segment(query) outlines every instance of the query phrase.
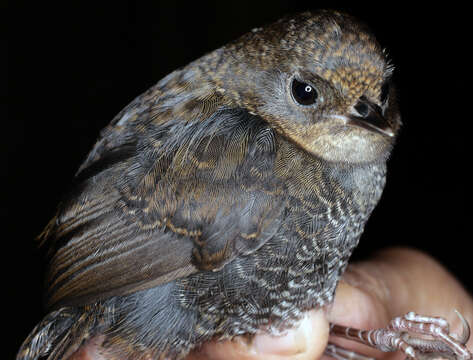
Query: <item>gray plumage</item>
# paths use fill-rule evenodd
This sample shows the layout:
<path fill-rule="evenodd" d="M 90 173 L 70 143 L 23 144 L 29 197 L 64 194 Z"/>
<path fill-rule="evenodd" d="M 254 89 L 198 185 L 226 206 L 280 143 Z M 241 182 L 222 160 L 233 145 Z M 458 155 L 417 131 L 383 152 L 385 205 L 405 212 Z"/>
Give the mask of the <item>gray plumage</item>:
<path fill-rule="evenodd" d="M 224 339 L 243 334 L 252 334 L 262 327 L 275 334 L 296 324 L 304 311 L 330 304 L 339 279 L 384 188 L 387 159 L 400 123 L 390 79 L 392 69 L 379 45 L 365 28 L 347 15 L 323 11 L 284 19 L 261 30 L 256 30 L 167 76 L 123 110 L 106 129 L 78 173 L 73 189 L 41 236 L 49 250 L 48 305 L 53 312 L 38 325 L 19 351 L 18 359 L 32 359 L 48 354 L 50 360 L 64 358 L 93 336 L 105 335 L 103 346 L 109 352 L 128 359 L 164 356 L 182 358 L 195 346 L 214 337 Z"/>

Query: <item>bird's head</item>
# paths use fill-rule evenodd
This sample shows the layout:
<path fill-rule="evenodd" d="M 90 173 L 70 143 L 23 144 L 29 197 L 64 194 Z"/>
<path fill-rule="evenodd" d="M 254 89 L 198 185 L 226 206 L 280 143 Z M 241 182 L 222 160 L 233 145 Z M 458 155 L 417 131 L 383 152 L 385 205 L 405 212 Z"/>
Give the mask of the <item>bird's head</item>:
<path fill-rule="evenodd" d="M 400 125 L 400 119 L 393 88 L 390 81 L 393 69 L 381 47 L 367 28 L 349 16 L 331 11 L 322 11 L 317 13 L 305 13 L 283 19 L 265 28 L 255 29 L 221 50 L 227 62 L 219 64 L 214 75 L 217 90 L 254 114 L 259 115 L 279 133 L 297 144 L 305 150 L 328 161 L 346 161 L 352 163 L 360 163 L 386 159 Z"/>

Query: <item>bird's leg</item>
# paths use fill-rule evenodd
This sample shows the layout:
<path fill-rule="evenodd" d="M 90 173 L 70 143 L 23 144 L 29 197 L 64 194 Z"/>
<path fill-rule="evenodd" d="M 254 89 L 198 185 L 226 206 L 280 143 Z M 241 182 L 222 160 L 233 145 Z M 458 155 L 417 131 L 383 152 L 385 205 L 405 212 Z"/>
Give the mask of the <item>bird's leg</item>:
<path fill-rule="evenodd" d="M 465 345 L 470 336 L 470 328 L 468 323 L 459 312 L 456 311 L 463 325 L 463 330 L 461 335 L 449 334 L 449 324 L 444 318 L 423 316 L 410 312 L 403 316 L 394 318 L 386 328 L 370 330 L 361 330 L 343 326 L 332 324 L 330 329 L 331 335 L 340 337 L 359 342 L 385 352 L 398 351 L 404 352 L 408 358 L 420 360 L 418 359 L 446 358 L 456 360 L 469 360 L 473 359 L 473 354 L 469 351 Z"/>

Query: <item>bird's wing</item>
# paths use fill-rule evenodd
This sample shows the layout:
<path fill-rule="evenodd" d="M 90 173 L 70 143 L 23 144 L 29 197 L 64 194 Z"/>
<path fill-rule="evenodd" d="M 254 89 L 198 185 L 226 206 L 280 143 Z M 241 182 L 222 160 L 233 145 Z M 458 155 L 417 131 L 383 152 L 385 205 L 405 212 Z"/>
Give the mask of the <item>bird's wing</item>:
<path fill-rule="evenodd" d="M 219 95 L 208 90 L 184 91 L 185 87 L 158 83 L 157 87 L 139 97 L 119 114 L 106 129 L 78 173 L 71 193 L 60 206 L 58 213 L 43 232 L 42 237 L 49 250 L 48 303 L 51 308 L 66 305 L 79 305 L 156 286 L 199 271 L 217 271 L 236 256 L 248 254 L 263 245 L 278 229 L 281 216 L 282 188 L 271 174 L 276 152 L 277 137 L 263 120 L 241 109 L 229 107 Z"/>

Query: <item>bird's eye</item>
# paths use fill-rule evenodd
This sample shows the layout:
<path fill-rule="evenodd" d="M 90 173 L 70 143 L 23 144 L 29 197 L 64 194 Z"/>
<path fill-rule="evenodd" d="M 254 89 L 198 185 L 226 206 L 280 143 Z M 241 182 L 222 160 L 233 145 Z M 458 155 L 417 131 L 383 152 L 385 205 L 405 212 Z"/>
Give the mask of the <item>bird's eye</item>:
<path fill-rule="evenodd" d="M 317 102 L 318 94 L 316 90 L 313 86 L 295 79 L 292 82 L 292 95 L 294 99 L 298 104 L 303 105 L 311 105 Z"/>

